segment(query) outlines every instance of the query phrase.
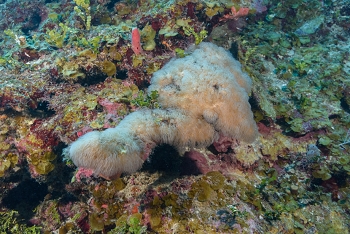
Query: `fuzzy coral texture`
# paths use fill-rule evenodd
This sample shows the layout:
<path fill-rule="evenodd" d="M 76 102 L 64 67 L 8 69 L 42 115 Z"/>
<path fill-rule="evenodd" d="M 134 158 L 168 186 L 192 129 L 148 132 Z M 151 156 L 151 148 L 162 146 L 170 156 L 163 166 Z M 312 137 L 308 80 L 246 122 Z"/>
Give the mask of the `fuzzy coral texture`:
<path fill-rule="evenodd" d="M 141 109 L 125 117 L 117 127 L 100 132 L 95 131 L 86 134 L 65 149 L 64 154 L 70 157 L 76 166 L 91 169 L 97 174 L 110 178 L 121 173 L 132 173 L 139 169 L 152 150 L 156 145 L 165 143 L 174 146 L 182 153 L 185 148 L 206 147 L 213 143 L 220 136 L 232 137 L 249 143 L 254 141 L 258 134 L 257 127 L 248 100 L 252 85 L 250 77 L 242 71 L 240 63 L 233 58 L 227 51 L 211 43 L 202 42 L 192 53 L 184 58 L 173 59 L 160 70 L 154 73 L 148 91 L 159 91 L 159 103 L 163 109 Z"/>

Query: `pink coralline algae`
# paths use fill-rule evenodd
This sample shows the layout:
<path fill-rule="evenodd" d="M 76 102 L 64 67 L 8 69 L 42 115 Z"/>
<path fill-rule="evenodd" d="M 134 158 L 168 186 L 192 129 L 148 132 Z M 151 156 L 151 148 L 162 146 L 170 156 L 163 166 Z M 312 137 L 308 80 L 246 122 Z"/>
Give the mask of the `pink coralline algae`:
<path fill-rule="evenodd" d="M 235 140 L 231 138 L 223 136 L 219 136 L 221 137 L 216 141 L 213 144 L 213 145 L 218 152 L 227 152 L 227 151 L 232 145 L 234 141 L 235 143 Z"/>
<path fill-rule="evenodd" d="M 105 117 L 103 128 L 110 128 L 114 126 L 111 126 L 110 122 L 118 122 L 118 117 L 119 117 L 117 112 L 122 106 L 123 108 L 123 104 L 115 102 L 112 102 L 107 99 L 103 98 L 104 99 L 100 99 L 98 102 L 104 109 L 107 113 L 107 114 Z"/>
<path fill-rule="evenodd" d="M 238 166 L 233 154 L 218 154 L 220 155 L 208 154 L 202 153 L 195 150 L 190 151 L 185 153 L 184 158 L 184 163 L 182 169 L 182 174 L 187 175 L 194 175 L 205 174 L 211 171 L 219 171 L 224 174 L 229 174 L 232 170 Z"/>
<path fill-rule="evenodd" d="M 75 175 L 76 180 L 79 182 L 81 182 L 81 179 L 85 177 L 85 178 L 89 178 L 90 177 L 95 173 L 92 172 L 94 171 L 89 169 L 83 168 L 79 168 Z"/>
<path fill-rule="evenodd" d="M 86 126 L 81 129 L 81 130 L 77 132 L 77 136 L 80 137 L 89 132 L 92 131 L 92 128 L 88 126 Z"/>
<path fill-rule="evenodd" d="M 241 17 L 247 16 L 249 12 L 249 8 L 243 7 L 242 7 L 237 11 L 235 7 L 233 5 L 231 8 L 231 13 L 229 14 L 227 14 L 223 16 L 223 20 L 233 19 L 237 19 Z"/>
<path fill-rule="evenodd" d="M 106 111 L 109 115 L 117 115 L 117 112 L 118 108 L 122 106 L 122 104 L 114 102 L 112 102 L 105 98 L 103 98 L 98 101 L 98 103 L 102 106 L 103 106 Z"/>

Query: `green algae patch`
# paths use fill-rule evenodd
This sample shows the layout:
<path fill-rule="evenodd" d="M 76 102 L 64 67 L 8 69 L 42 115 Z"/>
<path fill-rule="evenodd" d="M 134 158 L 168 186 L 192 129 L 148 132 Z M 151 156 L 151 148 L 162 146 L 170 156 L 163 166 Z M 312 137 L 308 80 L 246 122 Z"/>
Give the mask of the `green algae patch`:
<path fill-rule="evenodd" d="M 222 189 L 225 183 L 225 177 L 218 171 L 211 171 L 213 172 L 208 172 L 204 177 L 203 179 L 207 181 L 210 186 L 214 191 L 219 191 L 217 190 Z"/>
<path fill-rule="evenodd" d="M 203 202 L 208 201 L 212 201 L 216 199 L 217 198 L 217 194 L 216 193 L 211 187 L 207 181 L 201 180 L 200 181 L 193 183 L 191 187 L 193 188 L 189 191 L 188 196 L 191 198 L 197 198 L 198 201 Z"/>
<path fill-rule="evenodd" d="M 0 177 L 2 177 L 4 176 L 6 171 L 14 167 L 18 162 L 18 155 L 12 153 L 8 153 L 3 156 L 0 157 Z"/>
<path fill-rule="evenodd" d="M 34 226 L 29 227 L 26 225 L 21 223 L 21 220 L 18 219 L 19 215 L 17 211 L 10 210 L 5 212 L 0 212 L 0 232 L 3 233 L 33 233 L 33 234 L 42 232 L 42 227 Z"/>
<path fill-rule="evenodd" d="M 104 61 L 99 64 L 101 68 L 102 72 L 109 76 L 111 76 L 115 75 L 117 70 L 115 64 L 113 62 L 109 61 L 105 60 L 107 61 Z"/>
<path fill-rule="evenodd" d="M 56 159 L 56 155 L 52 152 L 45 152 L 43 155 L 33 154 L 30 155 L 30 157 L 29 161 L 31 165 L 33 165 L 36 172 L 42 175 L 45 175 L 52 171 L 55 167 L 55 165 L 51 162 L 54 161 Z"/>
<path fill-rule="evenodd" d="M 126 186 L 125 182 L 120 178 L 117 179 L 113 181 L 112 180 L 112 184 L 117 191 L 123 190 Z"/>
<path fill-rule="evenodd" d="M 225 184 L 225 178 L 220 172 L 216 171 L 211 171 L 213 172 L 208 172 L 202 179 L 192 184 L 191 189 L 188 194 L 189 197 L 193 199 L 195 198 L 199 201 L 202 202 L 209 201 L 213 201 L 217 199 L 218 197 L 218 190 L 223 188 Z"/>

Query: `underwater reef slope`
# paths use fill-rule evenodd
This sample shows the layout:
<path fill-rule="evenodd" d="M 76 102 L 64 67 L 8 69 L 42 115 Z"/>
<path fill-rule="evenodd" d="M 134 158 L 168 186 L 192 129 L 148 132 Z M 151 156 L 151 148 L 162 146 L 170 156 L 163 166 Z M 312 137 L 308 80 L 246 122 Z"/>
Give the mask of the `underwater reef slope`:
<path fill-rule="evenodd" d="M 348 233 L 350 221 L 350 46 L 350 9 L 348 0 L 169 0 L 36 0 L 30 1 L 0 0 L 0 233 Z"/>

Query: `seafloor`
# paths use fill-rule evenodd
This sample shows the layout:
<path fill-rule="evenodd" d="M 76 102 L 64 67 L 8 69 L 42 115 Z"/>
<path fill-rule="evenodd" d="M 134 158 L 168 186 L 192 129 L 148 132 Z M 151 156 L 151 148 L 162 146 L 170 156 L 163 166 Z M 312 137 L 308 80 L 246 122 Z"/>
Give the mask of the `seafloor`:
<path fill-rule="evenodd" d="M 170 1 L 130 0 L 62 0 L 0 0 L 0 229 L 0 233 L 275 233 L 349 233 L 350 213 L 350 0 L 174 0 Z M 62 150 L 86 132 L 114 127 L 129 113 L 141 108 L 157 108 L 157 95 L 148 96 L 145 91 L 153 74 L 172 58 L 186 56 L 188 48 L 203 41 L 212 42 L 229 50 L 253 80 L 253 89 L 249 99 L 260 136 L 252 145 L 232 139 L 221 139 L 206 149 L 191 149 L 182 156 L 168 144 L 158 146 L 140 171 L 111 181 L 92 174 L 87 170 L 78 170 L 71 162 L 62 158 Z M 143 53 L 137 53 L 130 35 L 133 28 L 140 30 Z"/>

